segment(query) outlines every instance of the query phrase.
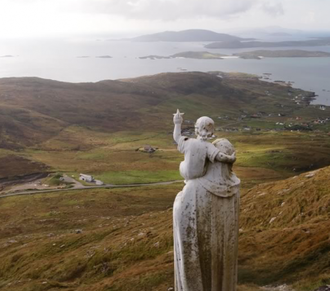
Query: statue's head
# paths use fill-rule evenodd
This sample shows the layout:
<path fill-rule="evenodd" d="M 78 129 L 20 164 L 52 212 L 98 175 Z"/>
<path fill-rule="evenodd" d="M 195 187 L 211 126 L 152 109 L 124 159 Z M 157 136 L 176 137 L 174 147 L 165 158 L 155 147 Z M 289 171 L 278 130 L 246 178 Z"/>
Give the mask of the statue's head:
<path fill-rule="evenodd" d="M 212 137 L 214 133 L 214 122 L 211 118 L 204 116 L 198 119 L 195 124 L 195 132 L 198 137 L 203 140 L 205 140 Z"/>
<path fill-rule="evenodd" d="M 219 149 L 221 153 L 223 153 L 227 155 L 231 155 L 235 152 L 235 148 L 234 147 L 228 140 L 224 138 L 219 138 L 221 139 L 215 139 L 217 140 L 213 141 L 214 146 Z"/>

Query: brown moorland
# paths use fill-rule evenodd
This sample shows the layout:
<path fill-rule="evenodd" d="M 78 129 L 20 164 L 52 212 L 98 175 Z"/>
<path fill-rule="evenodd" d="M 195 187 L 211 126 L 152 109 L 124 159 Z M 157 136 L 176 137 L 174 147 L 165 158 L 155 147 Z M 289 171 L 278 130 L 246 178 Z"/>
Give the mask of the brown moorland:
<path fill-rule="evenodd" d="M 132 291 L 166 290 L 173 285 L 172 218 L 172 205 L 174 197 L 183 185 L 143 187 L 137 189 L 108 189 L 73 191 L 63 193 L 43 194 L 27 197 L 14 197 L 2 199 L 0 207 L 1 226 L 0 253 L 1 261 L 0 274 L 1 290 L 33 291 L 40 290 L 84 290 L 99 291 L 103 290 Z M 313 290 L 318 286 L 330 283 L 329 256 L 329 220 L 330 204 L 329 181 L 330 167 L 307 173 L 281 181 L 258 185 L 242 194 L 241 207 L 239 253 L 239 290 L 259 290 L 258 286 L 284 284 L 293 284 L 294 290 Z"/>

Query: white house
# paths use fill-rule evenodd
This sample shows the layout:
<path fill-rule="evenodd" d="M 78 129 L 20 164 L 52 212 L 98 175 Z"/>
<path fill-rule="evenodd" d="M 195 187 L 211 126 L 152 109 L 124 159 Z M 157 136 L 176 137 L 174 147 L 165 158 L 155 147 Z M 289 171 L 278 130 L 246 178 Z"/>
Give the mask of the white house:
<path fill-rule="evenodd" d="M 80 174 L 79 179 L 80 180 L 91 183 L 95 181 L 93 176 L 84 174 Z"/>

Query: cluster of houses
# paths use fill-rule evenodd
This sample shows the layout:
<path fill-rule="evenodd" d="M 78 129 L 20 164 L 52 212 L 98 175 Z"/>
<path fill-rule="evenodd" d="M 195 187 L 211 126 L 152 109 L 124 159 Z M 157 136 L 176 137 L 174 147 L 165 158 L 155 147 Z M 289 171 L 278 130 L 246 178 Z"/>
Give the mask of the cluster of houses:
<path fill-rule="evenodd" d="M 318 119 L 313 121 L 312 123 L 315 124 L 325 124 L 329 122 L 330 122 L 330 117 L 323 119 Z"/>
<path fill-rule="evenodd" d="M 313 125 L 323 125 L 330 122 L 330 117 L 321 119 L 321 118 L 308 122 L 298 123 L 290 123 L 281 121 L 275 122 L 275 126 L 276 125 L 280 127 L 269 129 L 263 129 L 265 131 L 277 131 L 288 130 L 292 131 L 309 130 L 313 130 Z M 250 113 L 242 109 L 239 117 L 235 117 L 226 115 L 216 117 L 220 120 L 232 120 L 241 121 L 245 119 L 258 119 L 266 117 L 273 117 L 271 116 L 283 117 L 287 115 L 283 112 L 271 113 L 267 113 L 262 111 L 254 113 Z M 243 125 L 242 127 L 217 127 L 215 131 L 236 132 L 262 131 L 261 128 L 253 128 L 247 125 Z M 182 134 L 186 136 L 194 136 L 195 132 L 193 125 L 193 121 L 189 120 L 185 120 L 186 127 L 182 129 Z M 307 96 L 300 94 L 294 97 L 293 99 L 297 104 L 301 102 L 305 104 L 307 103 L 309 104 L 310 97 L 316 96 L 314 92 L 310 92 Z M 316 107 L 323 111 L 327 110 L 327 107 L 323 105 L 319 105 Z M 283 108 L 286 106 L 280 103 L 274 105 L 279 108 Z M 296 117 L 296 120 L 300 120 L 300 117 Z M 266 93 L 271 93 L 267 91 Z"/>

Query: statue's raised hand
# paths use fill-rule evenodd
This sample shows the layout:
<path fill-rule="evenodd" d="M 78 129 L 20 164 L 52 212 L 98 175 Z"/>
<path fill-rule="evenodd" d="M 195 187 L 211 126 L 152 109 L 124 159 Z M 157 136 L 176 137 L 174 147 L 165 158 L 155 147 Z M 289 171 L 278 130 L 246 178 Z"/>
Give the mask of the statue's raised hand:
<path fill-rule="evenodd" d="M 180 113 L 179 109 L 176 110 L 178 111 L 174 114 L 172 115 L 174 115 L 173 120 L 174 124 L 182 124 L 183 120 L 183 117 L 181 117 L 185 114 L 184 113 Z"/>

